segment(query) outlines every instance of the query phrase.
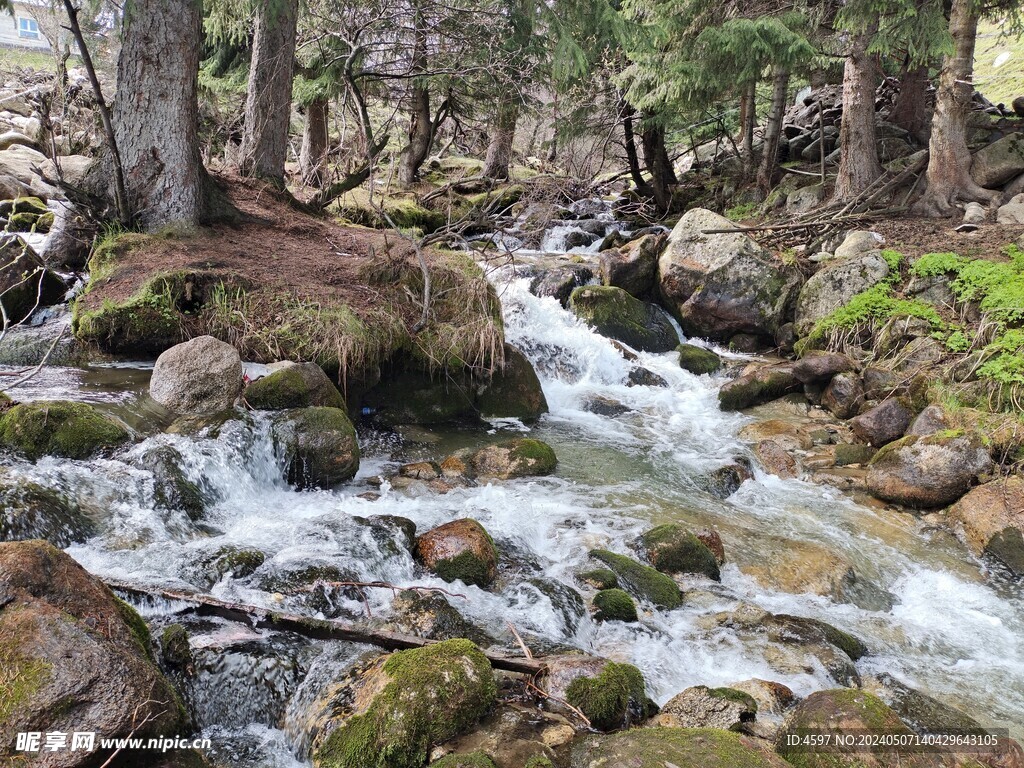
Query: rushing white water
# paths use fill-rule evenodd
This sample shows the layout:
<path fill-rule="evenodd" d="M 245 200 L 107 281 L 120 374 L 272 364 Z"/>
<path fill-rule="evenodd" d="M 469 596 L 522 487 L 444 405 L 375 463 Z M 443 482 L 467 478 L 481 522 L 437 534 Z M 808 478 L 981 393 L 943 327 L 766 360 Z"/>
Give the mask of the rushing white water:
<path fill-rule="evenodd" d="M 228 599 L 313 612 L 316 602 L 273 594 L 272 578 L 310 564 L 333 566 L 362 580 L 451 587 L 419 571 L 406 551 L 392 546 L 360 518 L 392 514 L 413 520 L 421 531 L 458 517 L 474 516 L 490 531 L 509 560 L 497 590 L 458 586 L 452 603 L 473 622 L 506 643 L 510 621 L 533 643 L 564 643 L 638 665 L 646 676 L 650 693 L 659 703 L 693 684 L 724 685 L 753 677 L 781 681 L 802 695 L 835 684 L 820 663 L 781 665 L 777 649 L 757 632 L 739 632 L 708 619 L 749 603 L 770 611 L 821 618 L 864 639 L 871 653 L 857 664 L 862 675 L 885 672 L 971 713 L 986 724 L 1008 727 L 1019 736 L 1024 717 L 1024 611 L 1019 591 L 984 580 L 979 565 L 951 536 L 928 528 L 914 517 L 861 507 L 835 490 L 759 474 L 724 502 L 702 491 L 701 478 L 746 452 L 736 435 L 746 418 L 717 409 L 717 378 L 697 377 L 679 368 L 674 355 L 641 354 L 637 362 L 667 380 L 668 387 L 626 386 L 630 366 L 608 340 L 596 335 L 550 299 L 529 295 L 526 279 L 498 279 L 509 341 L 525 351 L 539 371 L 551 412 L 529 431 L 553 446 L 560 460 L 555 476 L 455 490 L 445 495 L 404 494 L 384 486 L 379 500 L 362 499 L 367 479 L 405 461 L 442 458 L 455 447 L 484 443 L 494 436 L 464 431 L 419 431 L 404 440 L 364 431 L 364 460 L 356 482 L 335 491 L 296 492 L 285 484 L 265 416 L 227 424 L 216 439 L 164 434 L 149 437 L 116 459 L 89 462 L 43 461 L 10 469 L 44 484 L 73 491 L 80 502 L 104 520 L 100 535 L 68 551 L 93 573 L 139 583 L 196 588 L 197 563 L 226 544 L 260 549 L 267 562 L 245 579 L 221 578 L 208 590 Z M 599 546 L 630 554 L 630 543 L 643 529 L 672 520 L 719 528 L 728 560 L 720 584 L 693 578 L 683 606 L 671 612 L 647 612 L 640 624 L 596 623 L 554 602 L 537 577 L 574 585 L 573 574 L 589 567 L 587 552 Z M 267 648 L 252 631 L 212 621 L 192 634 L 205 676 L 193 693 L 203 727 L 243 752 L 254 743 L 276 756 L 259 764 L 291 766 L 288 737 L 274 728 L 290 697 L 307 697 L 318 676 L 304 673 L 323 645 L 300 643 L 286 653 Z M 820 596 L 773 591 L 751 575 L 749 569 L 806 542 L 847 557 L 860 577 L 891 596 L 892 609 L 868 610 Z M 154 509 L 152 475 L 136 465 L 143 455 L 163 445 L 179 450 L 186 474 L 214 501 L 199 525 L 181 513 Z M 368 597 L 374 616 L 388 616 L 392 596 L 388 590 L 371 590 Z M 239 710 L 236 702 L 248 674 L 256 678 L 246 693 L 263 703 L 252 710 Z M 622 404 L 614 417 L 591 412 L 595 397 Z M 364 607 L 354 598 L 335 606 L 340 615 L 359 615 Z M 148 606 L 146 614 L 161 621 L 174 607 Z M 349 647 L 331 651 L 351 662 L 359 650 Z M 96 398 L 67 380 L 73 396 Z"/>

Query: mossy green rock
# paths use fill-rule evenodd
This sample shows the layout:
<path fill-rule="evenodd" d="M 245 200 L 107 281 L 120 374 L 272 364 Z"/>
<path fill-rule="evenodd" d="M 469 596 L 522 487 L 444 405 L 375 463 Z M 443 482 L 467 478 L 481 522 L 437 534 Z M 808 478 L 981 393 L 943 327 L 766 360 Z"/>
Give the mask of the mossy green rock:
<path fill-rule="evenodd" d="M 681 368 L 697 375 L 714 373 L 720 369 L 722 364 L 717 354 L 705 348 L 689 344 L 680 344 L 676 349 L 679 354 L 679 363 Z"/>
<path fill-rule="evenodd" d="M 859 735 L 864 733 L 913 734 L 911 730 L 890 707 L 875 695 L 862 690 L 844 688 L 816 692 L 804 699 L 791 714 L 777 740 L 777 751 L 795 768 L 839 768 L 846 766 L 861 768 L 893 765 L 897 754 L 890 752 L 874 755 L 869 752 L 815 751 L 787 744 L 787 737 L 822 733 Z"/>
<path fill-rule="evenodd" d="M 49 210 L 45 202 L 38 197 L 32 196 L 26 196 L 0 201 L 0 216 L 10 216 L 14 214 L 25 213 L 29 213 L 40 215 L 47 213 Z"/>
<path fill-rule="evenodd" d="M 359 672 L 351 688 L 341 693 L 350 712 L 315 750 L 312 760 L 317 768 L 421 768 L 427 761 L 431 747 L 457 736 L 478 721 L 496 702 L 497 688 L 489 662 L 482 652 L 469 640 L 447 640 L 424 648 L 402 651 L 377 660 Z"/>
<path fill-rule="evenodd" d="M 415 555 L 418 561 L 446 581 L 460 581 L 482 587 L 488 587 L 497 576 L 497 551 L 490 536 L 478 521 L 464 517 L 439 526 L 418 537 L 415 543 Z"/>
<path fill-rule="evenodd" d="M 96 532 L 95 524 L 72 502 L 58 492 L 23 479 L 11 477 L 0 471 L 0 541 L 43 539 L 57 547 L 64 548 L 75 542 L 83 541 Z"/>
<path fill-rule="evenodd" d="M 506 343 L 504 353 L 505 363 L 501 369 L 495 372 L 477 399 L 477 405 L 483 417 L 517 418 L 526 422 L 535 420 L 548 411 L 548 405 L 537 374 L 529 360 L 519 350 Z"/>
<path fill-rule="evenodd" d="M 273 424 L 274 439 L 284 446 L 286 458 L 286 475 L 288 482 L 301 488 L 329 488 L 352 478 L 358 472 L 360 453 L 355 430 L 346 412 L 339 408 L 321 406 L 282 411 Z"/>
<path fill-rule="evenodd" d="M 718 563 L 712 551 L 692 533 L 679 524 L 666 524 L 657 527 L 643 534 L 639 541 L 649 562 L 659 571 L 670 574 L 686 573 L 701 574 L 716 581 L 721 581 Z"/>
<path fill-rule="evenodd" d="M 496 768 L 494 761 L 486 754 L 482 752 L 475 752 L 467 754 L 456 754 L 448 755 L 429 764 L 437 768 Z"/>
<path fill-rule="evenodd" d="M 72 459 L 85 459 L 104 449 L 111 449 L 119 446 L 128 440 L 129 434 L 127 430 L 88 404 L 65 401 L 38 401 L 17 405 L 7 410 L 0 419 L 0 444 L 33 460 L 49 455 Z"/>
<path fill-rule="evenodd" d="M 192 665 L 193 661 L 188 632 L 181 624 L 172 624 L 164 629 L 160 636 L 161 657 L 166 665 L 173 669 L 185 671 Z"/>
<path fill-rule="evenodd" d="M 673 579 L 655 569 L 637 562 L 628 557 L 605 550 L 593 550 L 590 555 L 608 566 L 615 574 L 622 588 L 639 600 L 650 602 L 657 607 L 668 610 L 678 607 L 682 602 L 682 593 Z"/>
<path fill-rule="evenodd" d="M 67 292 L 67 287 L 59 276 L 47 269 L 38 255 L 21 237 L 0 234 L 0 275 L 0 301 L 10 323 L 21 323 L 38 307 L 49 306 L 59 302 Z"/>
<path fill-rule="evenodd" d="M 640 351 L 665 352 L 673 350 L 678 344 L 678 337 L 672 325 L 664 314 L 655 306 L 638 300 L 620 288 L 609 286 L 588 286 L 577 287 L 570 296 L 569 307 L 574 314 L 604 336 L 624 343 Z"/>
<path fill-rule="evenodd" d="M 613 589 L 618 587 L 618 581 L 614 572 L 606 568 L 598 568 L 579 573 L 578 578 L 583 582 L 592 586 L 600 591 Z"/>
<path fill-rule="evenodd" d="M 182 467 L 184 460 L 180 452 L 171 446 L 160 446 L 142 455 L 137 464 L 152 473 L 154 485 L 154 500 L 157 506 L 165 509 L 184 512 L 190 520 L 197 521 L 201 519 L 205 510 L 206 502 L 204 495 L 197 484 L 188 479 Z"/>
<path fill-rule="evenodd" d="M 602 590 L 595 595 L 593 602 L 596 611 L 593 618 L 598 621 L 611 621 L 636 622 L 638 618 L 636 606 L 629 594 L 623 590 L 614 588 Z"/>
<path fill-rule="evenodd" d="M 644 721 L 657 710 L 646 695 L 645 684 L 642 673 L 633 665 L 608 662 L 597 676 L 589 677 L 579 677 L 570 684 L 566 691 L 566 701 L 581 711 L 590 721 L 593 728 L 604 731 L 626 728 Z"/>
<path fill-rule="evenodd" d="M 734 732 L 711 728 L 668 728 L 655 727 L 636 729 L 608 736 L 592 736 L 578 743 L 572 750 L 571 768 L 663 768 L 670 765 L 680 768 L 792 768 L 784 760 L 764 748 L 754 740 Z"/>
<path fill-rule="evenodd" d="M 5 684 L 0 687 L 0 733 L 11 734 L 23 731 L 69 731 L 72 724 L 81 731 L 97 731 L 111 738 L 174 736 L 188 731 L 188 718 L 173 687 L 152 661 L 149 632 L 140 616 L 66 554 L 41 540 L 0 544 L 0 581 L 4 586 L 5 601 L 0 611 L 0 666 L 4 671 Z M 0 746 L 0 765 L 13 764 L 15 740 L 4 739 Z"/>
<path fill-rule="evenodd" d="M 516 438 L 482 448 L 470 457 L 469 465 L 474 475 L 482 479 L 494 478 L 504 480 L 530 476 L 539 476 L 551 474 L 557 466 L 557 458 L 552 448 L 544 442 L 530 438 Z"/>
<path fill-rule="evenodd" d="M 842 443 L 836 445 L 835 450 L 834 458 L 836 466 L 845 466 L 853 464 L 866 464 L 870 462 L 877 450 L 870 445 L 856 444 L 848 444 Z"/>
<path fill-rule="evenodd" d="M 740 410 L 765 403 L 801 389 L 802 385 L 794 375 L 792 364 L 781 364 L 760 368 L 727 383 L 719 390 L 719 401 L 721 409 L 725 411 Z"/>
<path fill-rule="evenodd" d="M 271 373 L 253 382 L 244 390 L 243 395 L 249 406 L 258 410 L 277 410 L 315 406 L 345 409 L 346 405 L 344 398 L 320 367 L 313 363 L 288 363 L 278 367 Z"/>

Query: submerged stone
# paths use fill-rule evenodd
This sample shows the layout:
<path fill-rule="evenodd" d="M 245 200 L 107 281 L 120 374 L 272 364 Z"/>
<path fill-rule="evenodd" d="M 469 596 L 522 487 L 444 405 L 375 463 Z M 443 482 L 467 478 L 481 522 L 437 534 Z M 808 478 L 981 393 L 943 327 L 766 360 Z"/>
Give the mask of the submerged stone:
<path fill-rule="evenodd" d="M 59 493 L 29 481 L 9 476 L 0 469 L 0 541 L 43 539 L 57 547 L 64 548 L 73 543 L 83 541 L 96 532 L 95 524 L 75 504 Z"/>

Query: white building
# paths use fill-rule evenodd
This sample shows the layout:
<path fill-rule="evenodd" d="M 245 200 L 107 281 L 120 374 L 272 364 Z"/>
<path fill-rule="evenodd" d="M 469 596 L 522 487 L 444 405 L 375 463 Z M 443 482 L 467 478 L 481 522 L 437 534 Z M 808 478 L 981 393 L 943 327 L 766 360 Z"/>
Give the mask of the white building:
<path fill-rule="evenodd" d="M 43 17 L 44 21 L 53 15 L 49 7 L 45 2 L 19 1 L 12 2 L 14 13 L 0 12 L 0 46 L 28 48 L 44 51 L 50 50 L 50 42 L 41 28 L 37 16 Z"/>

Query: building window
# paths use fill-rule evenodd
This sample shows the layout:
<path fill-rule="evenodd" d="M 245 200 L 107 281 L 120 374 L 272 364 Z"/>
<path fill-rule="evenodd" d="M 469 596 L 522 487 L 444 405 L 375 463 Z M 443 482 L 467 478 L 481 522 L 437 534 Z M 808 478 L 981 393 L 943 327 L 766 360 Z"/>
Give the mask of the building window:
<path fill-rule="evenodd" d="M 18 29 L 19 37 L 29 39 L 39 39 L 40 36 L 38 24 L 36 20 L 29 18 L 20 17 L 18 20 Z"/>

